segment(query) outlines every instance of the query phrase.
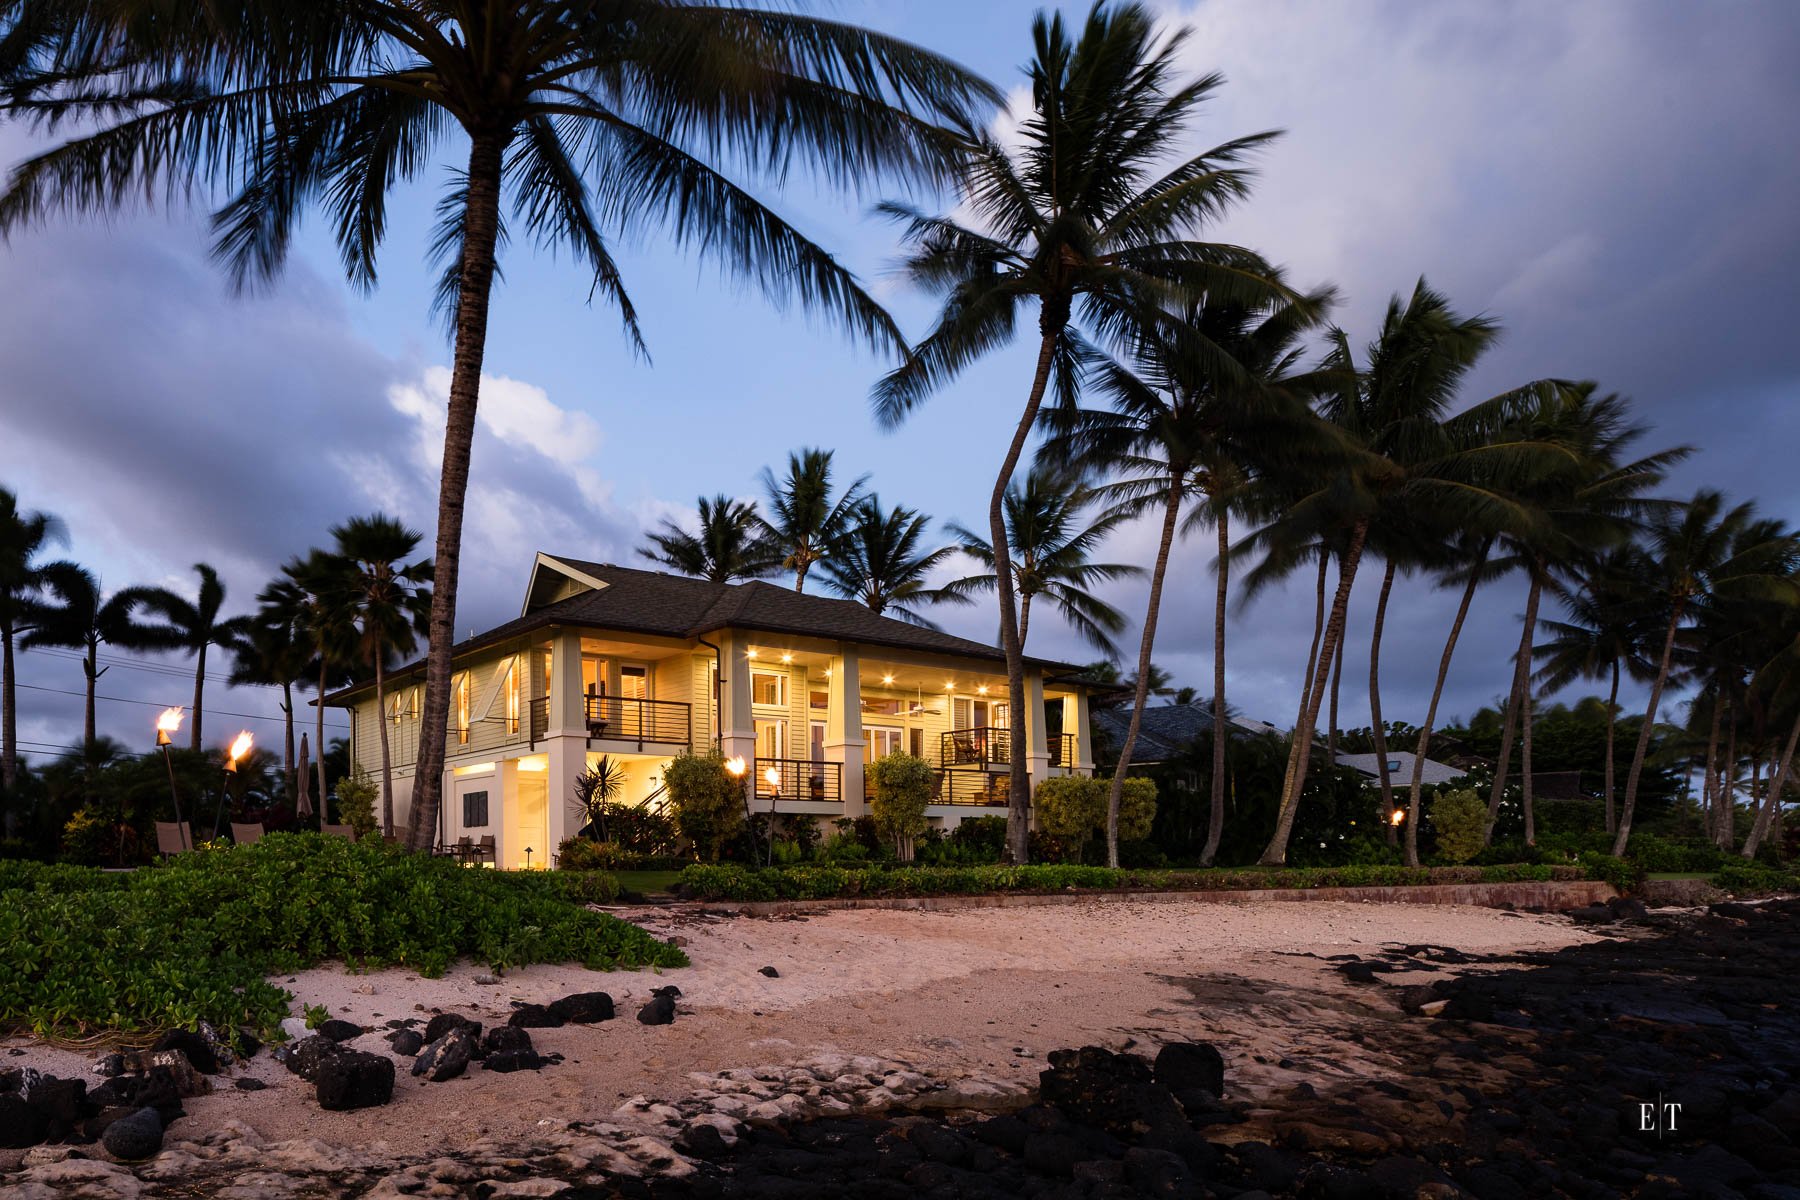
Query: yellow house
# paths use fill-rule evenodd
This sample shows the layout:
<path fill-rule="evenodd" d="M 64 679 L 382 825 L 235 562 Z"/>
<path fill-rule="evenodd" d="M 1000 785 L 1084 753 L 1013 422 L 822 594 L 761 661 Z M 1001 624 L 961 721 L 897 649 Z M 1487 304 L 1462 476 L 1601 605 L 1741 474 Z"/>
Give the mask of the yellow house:
<path fill-rule="evenodd" d="M 865 764 L 896 750 L 920 756 L 938 769 L 931 823 L 946 830 L 968 816 L 1004 813 L 1011 754 L 1023 753 L 1033 783 L 1053 774 L 1092 773 L 1087 690 L 1069 665 L 1028 658 L 1024 721 L 1009 712 L 1003 655 L 995 647 L 877 615 L 857 602 L 806 594 L 766 581 L 724 584 L 538 553 L 519 618 L 456 645 L 439 842 L 492 837 L 499 866 L 550 866 L 556 846 L 582 824 L 573 796 L 576 777 L 603 755 L 625 766 L 627 803 L 663 804 L 662 768 L 676 755 L 712 749 L 747 760 L 756 810 L 812 815 L 824 822 L 866 813 Z M 409 808 L 419 734 L 423 663 L 392 673 L 383 712 L 367 682 L 326 698 L 350 711 L 352 762 L 380 778 L 380 725 L 386 721 L 399 821 Z M 1050 706 L 1055 706 L 1059 734 L 1045 734 Z"/>

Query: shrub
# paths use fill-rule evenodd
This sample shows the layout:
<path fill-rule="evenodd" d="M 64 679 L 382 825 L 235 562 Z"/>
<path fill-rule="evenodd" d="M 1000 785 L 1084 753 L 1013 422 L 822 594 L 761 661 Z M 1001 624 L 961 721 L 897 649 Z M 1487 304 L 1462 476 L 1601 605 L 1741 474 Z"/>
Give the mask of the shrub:
<path fill-rule="evenodd" d="M 1780 892 L 1800 891 L 1800 876 L 1768 867 L 1760 863 L 1748 862 L 1737 856 L 1735 860 L 1724 863 L 1711 877 L 1710 882 L 1716 887 L 1736 895 L 1765 895 Z"/>
<path fill-rule="evenodd" d="M 567 898 L 576 903 L 604 905 L 612 903 L 618 899 L 622 890 L 620 883 L 614 875 L 598 870 L 576 870 L 572 871 L 559 871 L 555 873 L 562 885 Z"/>
<path fill-rule="evenodd" d="M 912 858 L 912 840 L 929 827 L 924 813 L 934 791 L 933 771 L 928 761 L 913 755 L 894 751 L 873 763 L 874 789 L 872 813 L 879 831 L 893 842 L 897 856 L 904 861 Z"/>
<path fill-rule="evenodd" d="M 1057 776 L 1042 780 L 1032 798 L 1044 833 L 1072 843 L 1076 858 L 1089 840 L 1105 836 L 1111 780 L 1095 777 Z M 1133 775 L 1125 780 L 1120 802 L 1119 837 L 1121 842 L 1142 840 L 1149 835 L 1156 813 L 1156 785 L 1151 779 Z"/>
<path fill-rule="evenodd" d="M 675 824 L 681 835 L 689 840 L 703 857 L 716 863 L 724 846 L 738 835 L 744 826 L 745 783 L 726 770 L 724 759 L 716 750 L 706 755 L 681 755 L 671 760 L 664 769 L 663 779 L 673 806 Z"/>
<path fill-rule="evenodd" d="M 1635 892 L 1642 883 L 1645 874 L 1642 868 L 1632 860 L 1589 851 L 1581 854 L 1579 860 L 1580 866 L 1588 876 L 1611 884 L 1622 893 Z"/>
<path fill-rule="evenodd" d="M 594 968 L 686 965 L 685 955 L 630 924 L 569 904 L 564 880 L 549 873 L 466 870 L 448 860 L 410 854 L 374 841 L 355 843 L 313 834 L 270 834 L 256 844 L 180 856 L 169 865 L 122 876 L 28 863 L 0 863 L 0 1022 L 23 1022 L 40 1033 L 214 1025 L 271 1031 L 288 1012 L 291 998 L 267 979 L 329 959 L 361 966 L 404 965 L 434 977 L 463 955 L 501 969 L 541 961 L 575 961 Z"/>
<path fill-rule="evenodd" d="M 358 841 L 375 834 L 380 826 L 375 810 L 380 791 L 366 771 L 359 766 L 354 774 L 339 779 L 333 793 L 340 822 L 352 826 Z"/>
<path fill-rule="evenodd" d="M 1435 834 L 1438 855 L 1449 863 L 1458 864 L 1467 862 L 1481 850 L 1485 839 L 1486 806 L 1473 789 L 1465 788 L 1441 794 L 1432 801 L 1429 810 L 1430 821 Z"/>
<path fill-rule="evenodd" d="M 978 856 L 978 861 L 997 862 L 1003 857 L 1005 842 L 1007 818 L 1000 816 L 983 816 L 964 819 L 950 831 L 949 840 L 955 845 L 967 848 Z"/>

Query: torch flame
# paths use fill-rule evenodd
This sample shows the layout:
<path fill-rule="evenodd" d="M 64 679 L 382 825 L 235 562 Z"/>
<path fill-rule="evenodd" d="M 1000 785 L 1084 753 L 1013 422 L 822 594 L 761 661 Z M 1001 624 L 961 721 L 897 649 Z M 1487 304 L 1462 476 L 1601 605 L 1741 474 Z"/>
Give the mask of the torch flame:
<path fill-rule="evenodd" d="M 227 753 L 234 764 L 248 755 L 253 747 L 253 736 L 248 730 L 239 733 L 230 745 Z"/>
<path fill-rule="evenodd" d="M 159 732 L 166 733 L 173 733 L 178 731 L 184 718 L 184 710 L 180 707 L 172 707 L 164 710 L 160 713 L 156 721 L 156 727 Z"/>
<path fill-rule="evenodd" d="M 1401 825 L 1406 820 L 1406 809 L 1396 808 L 1391 813 L 1389 819 L 1391 824 L 1395 826 Z"/>
<path fill-rule="evenodd" d="M 734 776 L 743 776 L 747 766 L 745 759 L 741 756 L 731 756 L 725 760 L 723 765 L 728 772 Z"/>
<path fill-rule="evenodd" d="M 780 771 L 775 767 L 772 766 L 765 769 L 763 775 L 765 780 L 771 788 L 778 788 L 780 783 Z"/>

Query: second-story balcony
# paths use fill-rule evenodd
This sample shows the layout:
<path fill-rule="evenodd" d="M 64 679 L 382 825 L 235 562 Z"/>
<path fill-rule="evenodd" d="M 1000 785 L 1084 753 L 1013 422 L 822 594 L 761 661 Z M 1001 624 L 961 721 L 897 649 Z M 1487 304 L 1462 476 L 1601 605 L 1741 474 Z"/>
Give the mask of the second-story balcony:
<path fill-rule="evenodd" d="M 950 730 L 940 735 L 940 765 L 945 768 L 958 767 L 971 767 L 979 769 L 1007 768 L 1011 761 L 1011 734 L 1009 728 L 984 726 Z"/>
<path fill-rule="evenodd" d="M 753 764 L 755 794 L 760 801 L 798 801 L 839 805 L 843 803 L 842 765 L 836 762 L 757 757 Z"/>
<path fill-rule="evenodd" d="M 692 744 L 691 706 L 684 702 L 588 695 L 583 697 L 584 723 L 588 739 L 633 743 L 641 750 L 647 745 L 662 747 L 687 747 Z M 549 701 L 541 697 L 530 704 L 530 737 L 533 743 L 547 735 L 549 730 Z"/>

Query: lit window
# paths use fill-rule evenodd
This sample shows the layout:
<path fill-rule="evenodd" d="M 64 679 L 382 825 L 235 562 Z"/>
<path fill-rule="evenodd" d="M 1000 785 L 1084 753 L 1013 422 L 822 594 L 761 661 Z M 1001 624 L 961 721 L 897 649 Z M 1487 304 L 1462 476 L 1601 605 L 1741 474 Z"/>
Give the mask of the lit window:
<path fill-rule="evenodd" d="M 1387 770 L 1392 771 L 1399 770 L 1401 767 L 1401 762 L 1397 759 L 1390 759 L 1387 763 Z"/>
<path fill-rule="evenodd" d="M 508 666 L 503 689 L 505 699 L 506 717 L 509 734 L 516 735 L 520 728 L 520 681 L 516 660 Z"/>
<path fill-rule="evenodd" d="M 753 702 L 760 705 L 787 706 L 787 677 L 783 674 L 758 671 L 753 673 L 752 682 Z"/>
<path fill-rule="evenodd" d="M 470 714 L 469 675 L 465 673 L 457 677 L 455 687 L 457 731 L 459 744 L 467 745 L 470 739 Z"/>
<path fill-rule="evenodd" d="M 824 690 L 811 690 L 809 694 L 809 707 L 816 710 L 824 710 L 829 708 L 829 692 Z"/>

